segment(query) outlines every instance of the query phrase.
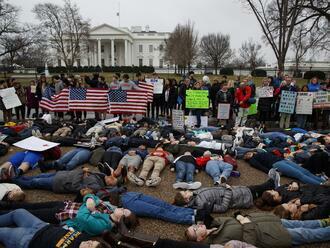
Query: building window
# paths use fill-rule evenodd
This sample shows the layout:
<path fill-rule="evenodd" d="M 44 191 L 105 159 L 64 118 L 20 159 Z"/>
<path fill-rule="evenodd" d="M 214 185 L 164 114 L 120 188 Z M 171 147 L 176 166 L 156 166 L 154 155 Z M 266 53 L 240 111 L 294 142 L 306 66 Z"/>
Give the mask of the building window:
<path fill-rule="evenodd" d="M 117 47 L 118 46 L 114 45 L 114 53 L 116 53 Z"/>
<path fill-rule="evenodd" d="M 153 66 L 153 59 L 149 59 L 149 66 Z"/>
<path fill-rule="evenodd" d="M 101 45 L 101 52 L 104 53 L 104 45 Z"/>
<path fill-rule="evenodd" d="M 88 44 L 87 49 L 87 53 L 91 52 L 90 51 L 90 48 Z"/>
<path fill-rule="evenodd" d="M 164 50 L 164 46 L 161 44 L 159 47 L 159 51 L 163 51 Z"/>
<path fill-rule="evenodd" d="M 163 68 L 164 64 L 164 63 L 163 59 L 160 59 L 159 62 L 159 67 L 162 68 Z"/>
<path fill-rule="evenodd" d="M 61 66 L 61 59 L 58 59 L 58 66 Z"/>
<path fill-rule="evenodd" d="M 143 65 L 143 59 L 139 59 L 139 66 L 142 67 Z"/>
<path fill-rule="evenodd" d="M 79 59 L 76 60 L 77 64 L 77 67 L 80 67 L 81 65 L 81 60 Z"/>
<path fill-rule="evenodd" d="M 139 52 L 142 53 L 143 51 L 143 45 L 139 45 Z"/>
<path fill-rule="evenodd" d="M 101 59 L 101 65 L 102 67 L 105 66 L 105 60 L 103 59 Z"/>
<path fill-rule="evenodd" d="M 152 53 L 153 51 L 153 45 L 149 45 L 149 52 Z"/>

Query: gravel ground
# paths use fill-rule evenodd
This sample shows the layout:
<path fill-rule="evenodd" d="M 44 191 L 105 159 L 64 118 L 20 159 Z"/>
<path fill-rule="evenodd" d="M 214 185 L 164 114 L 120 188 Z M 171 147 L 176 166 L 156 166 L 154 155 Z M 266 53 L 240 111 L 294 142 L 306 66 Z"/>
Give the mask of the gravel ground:
<path fill-rule="evenodd" d="M 151 235 L 155 235 L 166 238 L 181 240 L 184 238 L 184 230 L 188 226 L 169 223 L 159 220 L 144 218 L 140 218 L 140 225 L 137 230 Z M 142 192 L 162 199 L 168 202 L 172 202 L 176 191 L 172 188 L 175 178 L 175 173 L 172 172 L 167 168 L 161 173 L 162 181 L 158 187 L 154 188 L 149 188 L 145 186 L 141 187 L 136 186 L 129 183 L 128 186 L 128 190 Z M 268 178 L 264 173 L 253 168 L 243 161 L 238 161 L 239 166 L 238 168 L 242 175 L 238 178 L 230 178 L 227 184 L 234 185 L 249 185 L 262 183 Z M 74 199 L 74 196 L 69 194 L 63 194 L 61 195 L 50 192 L 39 190 L 26 190 L 27 194 L 26 201 L 31 202 L 53 201 L 57 200 Z M 204 171 L 195 176 L 195 181 L 201 181 L 204 187 L 213 185 L 211 179 Z M 322 243 L 303 246 L 300 247 L 319 247 L 321 248 L 330 247 L 330 242 Z M 4 162 L 9 155 L 19 149 L 13 148 L 6 156 L 2 157 L 0 161 Z M 235 210 L 231 210 L 224 214 L 214 216 L 231 216 Z M 244 213 L 259 211 L 256 207 L 251 209 L 241 211 Z M 39 169 L 27 173 L 31 175 L 40 173 Z M 286 183 L 291 180 L 287 178 L 282 178 L 280 183 Z M 65 152 L 73 148 L 63 148 L 62 151 Z M 96 168 L 90 167 L 94 169 Z"/>

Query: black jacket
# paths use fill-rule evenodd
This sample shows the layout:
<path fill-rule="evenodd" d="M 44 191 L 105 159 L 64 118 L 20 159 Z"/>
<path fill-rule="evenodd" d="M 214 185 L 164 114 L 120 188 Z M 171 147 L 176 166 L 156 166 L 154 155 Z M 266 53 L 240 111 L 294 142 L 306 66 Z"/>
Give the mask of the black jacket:
<path fill-rule="evenodd" d="M 278 157 L 268 152 L 260 152 L 262 153 L 258 153 L 255 155 L 249 160 L 249 164 L 253 167 L 262 171 L 266 173 L 268 173 L 269 170 L 272 169 L 272 165 L 277 162 L 283 160 L 283 158 Z"/>
<path fill-rule="evenodd" d="M 230 92 L 230 91 L 227 90 L 226 92 L 219 90 L 216 95 L 216 102 L 217 104 L 222 103 L 227 103 L 232 104 L 234 100 L 233 96 Z"/>
<path fill-rule="evenodd" d="M 220 83 L 216 83 L 212 84 L 212 85 L 210 89 L 210 99 L 213 101 L 217 100 L 216 99 L 217 93 L 219 92 L 221 85 Z"/>

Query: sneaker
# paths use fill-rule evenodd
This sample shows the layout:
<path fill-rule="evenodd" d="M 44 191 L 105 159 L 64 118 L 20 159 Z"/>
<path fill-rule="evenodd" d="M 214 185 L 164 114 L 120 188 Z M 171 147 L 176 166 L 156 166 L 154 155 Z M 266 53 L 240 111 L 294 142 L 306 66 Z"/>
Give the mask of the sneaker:
<path fill-rule="evenodd" d="M 202 185 L 202 183 L 200 182 L 190 182 L 192 183 L 188 183 L 188 185 L 187 189 L 191 190 L 195 190 L 200 188 Z"/>
<path fill-rule="evenodd" d="M 36 130 L 33 129 L 32 132 L 32 136 L 36 137 Z"/>
<path fill-rule="evenodd" d="M 177 182 L 173 184 L 173 188 L 176 189 L 188 189 L 188 183 L 184 182 Z"/>
<path fill-rule="evenodd" d="M 155 177 L 157 178 L 151 178 L 146 181 L 146 186 L 150 187 L 154 187 L 160 184 L 161 180 L 161 178 L 159 177 Z"/>
<path fill-rule="evenodd" d="M 280 175 L 275 168 L 271 168 L 273 169 L 270 169 L 268 173 L 268 177 L 274 181 L 275 189 L 279 187 L 280 187 Z"/>
<path fill-rule="evenodd" d="M 225 184 L 227 180 L 225 177 L 220 177 L 220 181 L 219 179 L 220 183 L 221 184 Z"/>
<path fill-rule="evenodd" d="M 11 165 L 8 170 L 7 173 L 8 173 L 8 177 L 11 178 L 15 178 L 16 177 L 16 173 L 15 169 L 13 165 Z"/>
<path fill-rule="evenodd" d="M 113 171 L 114 171 L 112 167 L 106 162 L 103 163 L 105 172 L 104 173 L 109 176 L 110 175 L 112 175 Z"/>
<path fill-rule="evenodd" d="M 36 133 L 36 137 L 41 138 L 42 136 L 42 135 L 39 129 L 38 129 L 34 132 Z"/>
<path fill-rule="evenodd" d="M 145 181 L 135 175 L 134 173 L 130 172 L 128 172 L 127 177 L 129 181 L 139 186 L 143 186 L 144 182 Z"/>

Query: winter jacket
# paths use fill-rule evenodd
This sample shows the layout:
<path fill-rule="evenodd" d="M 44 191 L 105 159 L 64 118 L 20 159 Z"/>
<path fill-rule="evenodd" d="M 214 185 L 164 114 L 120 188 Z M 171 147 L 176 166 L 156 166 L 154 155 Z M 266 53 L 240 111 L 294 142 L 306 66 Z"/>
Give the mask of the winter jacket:
<path fill-rule="evenodd" d="M 235 98 L 236 102 L 240 105 L 241 108 L 248 108 L 250 107 L 250 103 L 249 105 L 248 101 L 251 97 L 251 88 L 249 86 L 245 86 L 244 89 L 238 88 L 236 90 L 235 94 Z M 239 103 L 242 102 L 241 104 Z"/>
<path fill-rule="evenodd" d="M 237 240 L 246 242 L 260 248 L 268 248 L 270 247 L 275 248 L 279 247 L 283 248 L 292 246 L 292 239 L 288 231 L 282 226 L 280 218 L 270 213 L 252 213 L 246 216 L 252 221 L 243 225 L 233 217 L 220 217 L 215 219 L 212 223 L 212 227 L 217 227 L 218 229 L 210 234 L 203 243 L 214 244 L 224 244 L 231 240 Z"/>
<path fill-rule="evenodd" d="M 307 86 L 308 88 L 308 92 L 316 92 L 320 90 L 320 84 L 319 83 L 315 84 L 314 84 L 310 82 L 310 84 L 309 82 Z"/>
<path fill-rule="evenodd" d="M 84 176 L 84 173 L 82 169 L 76 169 L 72 171 L 60 171 L 55 174 L 53 182 L 53 192 L 58 193 L 77 193 L 83 188 L 89 188 L 97 191 L 106 186 L 104 180 L 105 174 L 99 173 L 89 172 L 89 176 Z"/>
<path fill-rule="evenodd" d="M 227 103 L 232 104 L 233 102 L 233 97 L 232 95 L 228 90 L 225 92 L 221 90 L 219 91 L 218 92 L 216 96 L 216 102 L 217 104 L 222 103 Z"/>
<path fill-rule="evenodd" d="M 263 152 L 255 154 L 249 161 L 248 161 L 251 166 L 255 168 L 265 172 L 266 173 L 268 173 L 269 170 L 272 169 L 272 165 L 277 162 L 283 160 L 283 159 L 276 156 L 271 153 L 267 152 Z"/>
<path fill-rule="evenodd" d="M 110 221 L 109 213 L 92 212 L 88 209 L 86 205 L 86 201 L 90 198 L 94 200 L 96 206 L 100 205 L 100 200 L 96 195 L 89 194 L 84 197 L 83 202 L 75 218 L 68 220 L 65 222 L 68 226 L 73 228 L 78 231 L 86 233 L 93 236 L 101 235 L 104 231 L 111 230 L 114 224 Z"/>
<path fill-rule="evenodd" d="M 308 204 L 313 204 L 317 205 L 317 207 L 310 210 L 309 211 L 302 214 L 300 219 L 303 220 L 310 220 L 326 218 L 330 216 L 330 195 L 325 195 L 321 194 L 316 196 L 314 195 L 310 197 L 306 195 L 301 198 L 300 199 L 301 205 Z"/>
<path fill-rule="evenodd" d="M 197 166 L 196 161 L 196 159 L 191 155 L 182 155 L 178 157 L 174 160 L 173 164 L 174 163 L 178 162 L 176 161 L 181 161 L 186 163 L 190 163 L 196 166 Z"/>
<path fill-rule="evenodd" d="M 216 100 L 217 94 L 220 90 L 221 84 L 219 83 L 216 83 L 212 84 L 212 85 L 210 89 L 210 98 L 212 101 Z"/>
<path fill-rule="evenodd" d="M 205 204 L 209 203 L 214 204 L 213 212 L 217 213 L 221 213 L 225 212 L 230 208 L 249 208 L 253 206 L 253 197 L 250 189 L 245 186 L 234 186 L 231 188 L 221 187 L 217 187 L 203 188 L 193 192 L 193 199 L 189 202 L 188 206 L 193 208 L 202 209 Z"/>

